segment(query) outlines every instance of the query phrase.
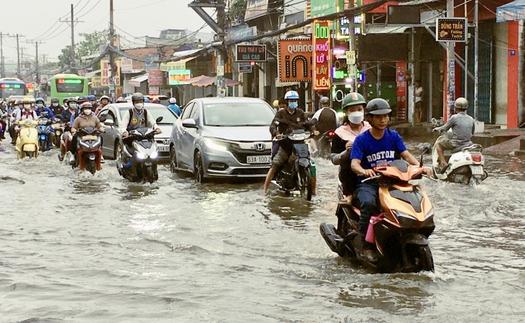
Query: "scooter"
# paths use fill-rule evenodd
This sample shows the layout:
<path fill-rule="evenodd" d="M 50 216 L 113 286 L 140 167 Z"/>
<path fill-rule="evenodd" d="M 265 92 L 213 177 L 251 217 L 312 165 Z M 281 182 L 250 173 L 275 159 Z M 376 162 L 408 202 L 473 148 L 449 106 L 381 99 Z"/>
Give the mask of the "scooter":
<path fill-rule="evenodd" d="M 336 214 L 338 220 L 337 227 L 331 224 L 321 223 L 320 228 L 321 234 L 331 250 L 341 256 L 357 262 L 374 271 L 385 273 L 394 272 L 407 272 L 434 271 L 434 264 L 428 240 L 435 228 L 433 206 L 426 193 L 420 185 L 411 183 L 411 180 L 421 178 L 424 171 L 422 167 L 409 165 L 403 160 L 394 160 L 386 166 L 380 166 L 373 168 L 377 175 L 374 179 L 378 180 L 380 184 L 379 193 L 379 202 L 381 213 L 371 217 L 366 237 L 367 242 L 375 244 L 378 252 L 378 258 L 376 262 L 371 262 L 364 256 L 359 231 L 359 217 L 360 213 L 358 201 L 354 198 L 351 203 L 340 202 L 337 207 Z M 430 150 L 430 144 L 426 149 Z"/>
<path fill-rule="evenodd" d="M 460 147 L 453 150 L 444 150 L 444 155 L 448 162 L 448 164 L 444 170 L 439 169 L 440 162 L 438 153 L 436 147 L 435 142 L 432 152 L 432 166 L 435 177 L 440 180 L 469 185 L 467 184 L 474 183 L 478 184 L 487 178 L 488 174 L 484 169 L 484 157 L 482 153 L 483 147 L 479 144 L 474 144 L 464 147 Z M 436 141 L 440 140 L 441 136 L 446 136 L 451 135 L 448 133 L 443 133 Z"/>
<path fill-rule="evenodd" d="M 38 121 L 30 119 L 20 120 L 17 127 L 19 128 L 17 131 L 18 133 L 15 145 L 15 148 L 18 154 L 18 159 L 22 159 L 26 156 L 30 158 L 37 158 L 39 149 L 38 140 L 38 131 L 35 127 L 38 125 Z"/>
<path fill-rule="evenodd" d="M 312 199 L 312 193 L 313 187 L 312 174 L 315 173 L 315 165 L 311 159 L 308 147 L 306 140 L 311 137 L 311 133 L 301 129 L 298 130 L 294 130 L 288 135 L 283 135 L 282 140 L 290 141 L 290 143 L 286 143 L 293 145 L 292 152 L 288 160 L 277 174 L 275 179 L 271 181 L 278 186 L 280 190 L 285 192 L 287 195 L 297 190 L 308 202 Z"/>
<path fill-rule="evenodd" d="M 72 166 L 73 168 L 77 167 L 81 170 L 87 170 L 93 174 L 97 171 L 101 171 L 101 163 L 102 151 L 101 147 L 102 141 L 99 130 L 91 127 L 86 127 L 78 130 L 77 139 L 77 152 L 75 160 Z"/>
<path fill-rule="evenodd" d="M 318 150 L 315 155 L 314 157 L 318 157 L 326 159 L 330 159 L 331 157 L 331 146 L 333 138 L 335 134 L 336 133 L 332 130 L 323 133 L 319 139 L 317 141 Z"/>
<path fill-rule="evenodd" d="M 63 161 L 66 154 L 72 150 L 72 142 L 73 136 L 70 131 L 70 127 L 66 126 L 65 130 L 60 137 L 60 152 L 58 156 L 59 161 Z"/>
<path fill-rule="evenodd" d="M 158 150 L 156 141 L 154 140 L 155 132 L 154 128 L 141 127 L 130 131 L 128 137 L 123 139 L 123 145 L 121 157 L 116 164 L 119 174 L 125 178 L 133 182 L 145 182 L 147 181 L 151 183 L 158 180 L 158 173 L 157 169 L 158 159 Z M 156 119 L 156 123 L 162 122 L 162 116 Z"/>
<path fill-rule="evenodd" d="M 62 121 L 60 117 L 61 116 L 56 116 L 57 122 L 52 124 L 52 126 L 54 130 L 55 135 L 54 137 L 55 141 L 54 143 L 56 147 L 60 147 L 61 143 L 61 139 L 63 132 L 64 134 L 65 125 Z"/>
<path fill-rule="evenodd" d="M 51 135 L 54 131 L 53 127 L 52 126 L 52 120 L 46 115 L 48 114 L 42 114 L 38 119 L 39 123 L 37 127 L 38 133 L 38 138 L 40 151 L 43 152 L 47 151 L 51 149 L 51 141 L 50 139 Z"/>

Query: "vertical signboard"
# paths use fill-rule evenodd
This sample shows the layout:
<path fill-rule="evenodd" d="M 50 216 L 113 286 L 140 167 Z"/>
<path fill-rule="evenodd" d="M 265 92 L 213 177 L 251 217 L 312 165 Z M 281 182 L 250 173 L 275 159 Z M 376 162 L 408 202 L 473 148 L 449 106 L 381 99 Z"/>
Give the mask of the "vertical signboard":
<path fill-rule="evenodd" d="M 330 63 L 331 52 L 330 43 L 330 21 L 321 21 L 315 20 L 312 27 L 313 37 L 314 54 L 313 63 L 314 63 L 313 70 L 313 86 L 314 90 L 326 90 L 330 89 L 331 82 Z"/>
<path fill-rule="evenodd" d="M 102 87 L 109 87 L 110 83 L 110 67 L 109 60 L 100 60 L 101 78 L 101 83 Z M 120 60 L 116 60 L 115 63 L 116 70 L 114 75 L 115 79 L 115 85 L 119 85 L 120 83 Z"/>
<path fill-rule="evenodd" d="M 396 64 L 396 98 L 397 98 L 396 102 L 397 112 L 396 116 L 395 116 L 397 120 L 407 120 L 406 107 L 407 109 L 407 102 L 406 98 L 407 94 L 406 73 L 406 62 L 398 61 Z"/>
<path fill-rule="evenodd" d="M 311 39 L 288 39 L 286 40 L 279 40 L 278 52 L 279 62 L 278 66 L 279 72 L 279 82 L 312 82 L 312 59 L 313 47 Z"/>

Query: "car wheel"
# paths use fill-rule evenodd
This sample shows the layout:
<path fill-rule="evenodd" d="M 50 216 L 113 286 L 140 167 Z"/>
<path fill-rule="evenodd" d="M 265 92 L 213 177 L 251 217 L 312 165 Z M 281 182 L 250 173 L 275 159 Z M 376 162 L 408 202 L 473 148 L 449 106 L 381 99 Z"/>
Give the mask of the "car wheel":
<path fill-rule="evenodd" d="M 122 147 L 119 142 L 120 141 L 116 140 L 114 146 L 114 152 L 113 159 L 116 160 L 121 157 L 122 151 Z"/>
<path fill-rule="evenodd" d="M 194 162 L 194 171 L 195 181 L 198 183 L 203 183 L 205 182 L 204 175 L 204 167 L 202 157 L 200 151 L 197 151 L 195 155 Z"/>

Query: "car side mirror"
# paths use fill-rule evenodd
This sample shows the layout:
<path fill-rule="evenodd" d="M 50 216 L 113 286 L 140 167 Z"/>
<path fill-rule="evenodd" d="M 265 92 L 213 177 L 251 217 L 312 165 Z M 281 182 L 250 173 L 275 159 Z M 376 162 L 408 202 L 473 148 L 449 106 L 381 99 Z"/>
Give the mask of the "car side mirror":
<path fill-rule="evenodd" d="M 163 118 L 164 117 L 160 116 L 156 119 L 156 123 L 160 123 L 163 119 Z"/>
<path fill-rule="evenodd" d="M 99 117 L 99 121 L 104 123 L 106 120 L 107 116 L 105 115 Z"/>
<path fill-rule="evenodd" d="M 182 123 L 183 127 L 190 128 L 195 128 L 196 130 L 197 126 L 196 121 L 193 119 L 184 119 Z"/>
<path fill-rule="evenodd" d="M 105 120 L 103 121 L 104 125 L 109 126 L 110 126 L 110 127 L 114 125 L 114 121 L 110 119 Z"/>

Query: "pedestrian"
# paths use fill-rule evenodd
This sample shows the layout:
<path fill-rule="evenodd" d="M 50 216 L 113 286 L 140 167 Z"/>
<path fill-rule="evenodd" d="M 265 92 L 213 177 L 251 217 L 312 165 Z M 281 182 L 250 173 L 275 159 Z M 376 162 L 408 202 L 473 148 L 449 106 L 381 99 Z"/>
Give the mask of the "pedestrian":
<path fill-rule="evenodd" d="M 422 102 L 423 90 L 420 80 L 416 80 L 414 85 L 415 89 L 414 95 L 415 97 L 415 104 L 414 117 L 415 123 L 420 123 L 422 122 L 423 112 L 423 100 Z"/>

